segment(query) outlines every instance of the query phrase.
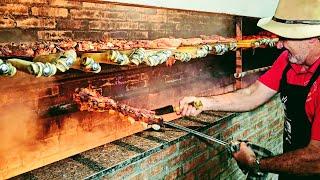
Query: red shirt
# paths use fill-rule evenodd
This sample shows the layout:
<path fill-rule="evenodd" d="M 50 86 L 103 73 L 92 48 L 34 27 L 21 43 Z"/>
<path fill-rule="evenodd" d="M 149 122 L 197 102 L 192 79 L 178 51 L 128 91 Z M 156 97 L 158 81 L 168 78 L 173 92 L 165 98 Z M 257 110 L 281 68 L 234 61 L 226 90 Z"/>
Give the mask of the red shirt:
<path fill-rule="evenodd" d="M 311 139 L 320 141 L 320 78 L 317 79 L 312 86 L 308 95 L 305 105 L 305 110 L 307 115 L 309 119 L 312 124 L 311 135 Z M 259 78 L 259 81 L 268 87 L 276 91 L 279 91 L 281 77 L 285 68 L 289 62 L 288 59 L 288 51 L 284 51 L 278 58 L 274 63 L 272 67 L 264 74 Z M 306 86 L 320 64 L 320 58 L 312 64 L 307 70 L 303 66 L 296 64 L 291 64 L 291 68 L 287 74 L 287 80 L 289 84 Z"/>

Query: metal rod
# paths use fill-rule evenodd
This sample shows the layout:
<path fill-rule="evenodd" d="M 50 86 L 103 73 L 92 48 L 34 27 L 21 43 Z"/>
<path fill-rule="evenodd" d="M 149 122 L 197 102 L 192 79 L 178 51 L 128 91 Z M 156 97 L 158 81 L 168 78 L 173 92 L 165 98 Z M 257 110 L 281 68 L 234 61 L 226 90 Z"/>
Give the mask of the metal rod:
<path fill-rule="evenodd" d="M 236 50 L 236 73 L 241 73 L 243 68 L 242 67 L 242 49 L 240 48 Z M 237 41 L 242 40 L 242 17 L 235 17 L 236 23 L 236 39 Z M 237 77 L 235 86 L 236 90 L 241 89 L 242 85 L 242 79 Z"/>
<path fill-rule="evenodd" d="M 267 66 L 265 67 L 260 68 L 249 70 L 244 72 L 238 73 L 234 73 L 234 77 L 237 78 L 242 78 L 249 74 L 253 74 L 253 73 L 265 71 L 271 68 L 271 66 Z"/>
<path fill-rule="evenodd" d="M 204 138 L 206 139 L 220 144 L 225 146 L 229 143 L 227 143 L 223 141 L 212 137 L 203 133 L 187 128 L 183 126 L 181 126 L 171 122 L 164 122 L 166 121 L 162 122 L 166 125 L 176 128 L 180 130 L 182 130 L 198 136 L 199 137 Z"/>

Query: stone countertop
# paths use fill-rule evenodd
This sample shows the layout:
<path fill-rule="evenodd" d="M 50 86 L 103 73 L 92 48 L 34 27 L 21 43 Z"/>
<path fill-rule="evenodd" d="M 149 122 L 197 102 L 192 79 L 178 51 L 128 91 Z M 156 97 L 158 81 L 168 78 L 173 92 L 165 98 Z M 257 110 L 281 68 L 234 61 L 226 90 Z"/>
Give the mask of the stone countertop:
<path fill-rule="evenodd" d="M 159 131 L 147 130 L 115 141 L 95 148 L 76 155 L 59 161 L 37 169 L 12 178 L 13 179 L 90 179 L 97 178 L 116 171 L 145 157 L 160 151 L 169 146 L 183 140 L 191 137 L 193 135 L 170 127 L 162 127 Z M 171 121 L 173 122 L 186 127 L 200 131 L 204 131 L 218 124 L 222 121 L 226 121 L 237 115 L 237 113 L 228 113 L 207 111 L 195 117 L 186 117 Z"/>

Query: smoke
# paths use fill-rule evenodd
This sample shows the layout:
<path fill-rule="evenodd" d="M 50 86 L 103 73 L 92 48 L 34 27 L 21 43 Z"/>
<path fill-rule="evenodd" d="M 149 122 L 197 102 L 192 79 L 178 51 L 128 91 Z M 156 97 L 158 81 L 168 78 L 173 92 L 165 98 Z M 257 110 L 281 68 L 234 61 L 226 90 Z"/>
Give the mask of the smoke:
<path fill-rule="evenodd" d="M 33 156 L 29 156 L 27 152 L 33 152 L 37 143 L 36 139 L 39 131 L 39 127 L 37 125 L 37 117 L 36 112 L 32 111 L 31 107 L 28 107 L 23 104 L 15 103 L 0 109 L 1 118 L 0 121 L 0 138 L 1 136 L 0 145 L 0 169 L 10 168 L 10 166 L 15 166 L 18 164 L 22 165 L 24 161 L 22 157 L 26 157 L 28 160 L 32 160 L 29 158 L 38 158 Z"/>
<path fill-rule="evenodd" d="M 1 139 L 0 148 L 0 152 L 4 150 L 9 148 L 18 147 L 26 143 L 31 139 L 35 139 L 37 130 L 36 120 L 37 118 L 36 113 L 29 108 L 22 104 L 13 104 L 8 107 L 2 108 L 0 113 L 2 117 L 0 123 L 0 135 Z"/>

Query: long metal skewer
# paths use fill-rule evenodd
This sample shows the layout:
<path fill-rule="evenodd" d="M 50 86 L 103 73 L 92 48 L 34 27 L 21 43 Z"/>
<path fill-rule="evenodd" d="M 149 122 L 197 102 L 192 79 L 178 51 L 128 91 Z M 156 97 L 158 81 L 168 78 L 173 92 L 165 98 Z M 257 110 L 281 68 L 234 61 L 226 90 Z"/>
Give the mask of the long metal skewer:
<path fill-rule="evenodd" d="M 184 131 L 187 132 L 191 133 L 198 136 L 199 137 L 205 138 L 206 139 L 220 144 L 226 146 L 229 144 L 223 141 L 212 137 L 203 133 L 187 128 L 183 126 L 181 126 L 171 122 L 168 122 L 164 121 L 163 124 L 179 129 Z"/>

